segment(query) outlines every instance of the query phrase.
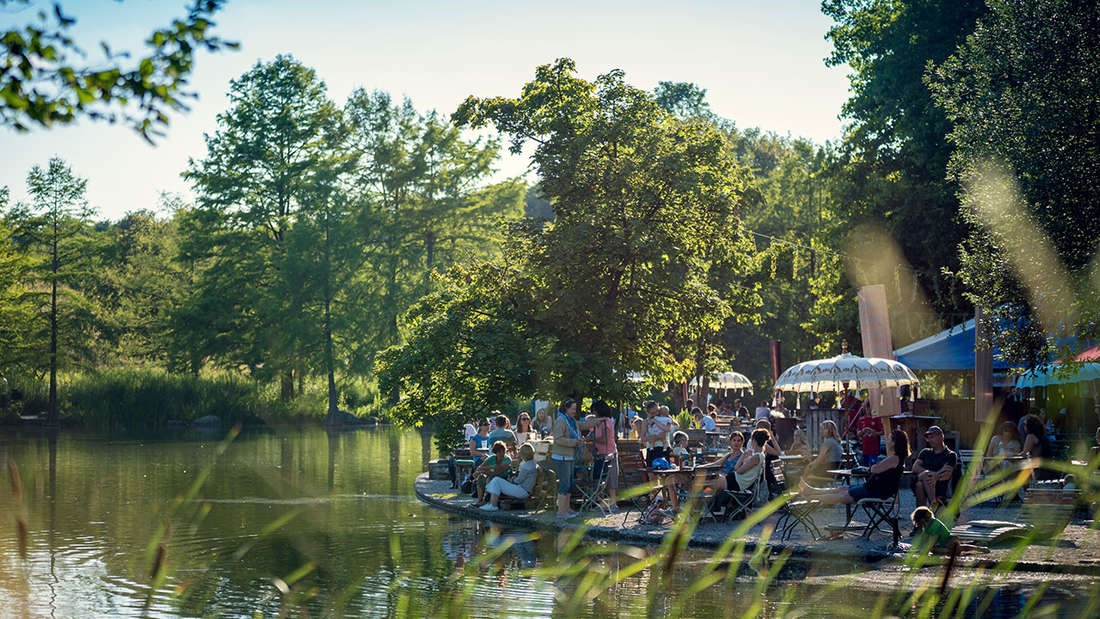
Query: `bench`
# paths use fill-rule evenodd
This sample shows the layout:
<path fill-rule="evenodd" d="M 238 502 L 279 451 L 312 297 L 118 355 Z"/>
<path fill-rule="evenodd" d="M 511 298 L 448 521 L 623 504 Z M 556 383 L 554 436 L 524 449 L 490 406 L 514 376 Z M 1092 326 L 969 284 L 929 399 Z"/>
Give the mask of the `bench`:
<path fill-rule="evenodd" d="M 520 499 L 504 495 L 500 497 L 499 506 L 501 510 L 514 509 L 524 509 L 528 510 L 541 509 L 556 510 L 556 503 L 557 491 L 559 486 L 557 476 L 547 461 L 538 461 L 535 484 L 531 494 L 527 499 Z"/>
<path fill-rule="evenodd" d="M 1043 537 L 1050 537 L 1058 535 L 1070 522 L 1076 510 L 1081 494 L 1080 490 L 1049 487 L 1031 487 L 1026 492 L 1019 517 L 1034 528 L 1036 535 Z"/>

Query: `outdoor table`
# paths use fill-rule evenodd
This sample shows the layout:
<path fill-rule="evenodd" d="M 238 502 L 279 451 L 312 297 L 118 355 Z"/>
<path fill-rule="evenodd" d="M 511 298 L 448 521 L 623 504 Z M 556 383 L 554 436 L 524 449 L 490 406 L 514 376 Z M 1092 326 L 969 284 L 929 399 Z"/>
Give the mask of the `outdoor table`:
<path fill-rule="evenodd" d="M 697 467 L 682 467 L 674 466 L 667 469 L 646 468 L 647 472 L 657 480 L 657 486 L 654 491 L 663 494 L 671 503 L 671 498 L 668 493 L 667 480 L 669 476 L 680 474 L 691 474 L 693 477 Z"/>

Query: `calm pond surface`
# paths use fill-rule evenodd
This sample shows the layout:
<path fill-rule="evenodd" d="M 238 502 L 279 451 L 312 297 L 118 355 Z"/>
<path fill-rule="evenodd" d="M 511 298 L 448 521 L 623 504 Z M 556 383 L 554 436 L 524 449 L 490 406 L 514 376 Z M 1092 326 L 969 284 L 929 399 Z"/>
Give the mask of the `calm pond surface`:
<path fill-rule="evenodd" d="M 401 597 L 414 596 L 423 603 L 445 591 L 466 591 L 471 597 L 461 607 L 478 617 L 578 615 L 561 607 L 556 594 L 571 585 L 529 575 L 524 569 L 550 562 L 565 539 L 550 535 L 530 542 L 525 531 L 502 531 L 428 507 L 414 499 L 413 482 L 431 457 L 431 443 L 414 431 L 383 429 L 335 433 L 314 429 L 282 433 L 246 432 L 218 453 L 222 438 L 189 434 L 153 440 L 104 439 L 66 432 L 53 439 L 41 434 L 0 434 L 0 464 L 16 463 L 23 483 L 21 503 L 5 479 L 0 496 L 0 614 L 62 617 L 113 616 L 276 615 L 288 599 L 295 614 L 379 617 L 398 614 Z M 637 616 L 638 604 L 652 594 L 651 617 L 668 613 L 665 588 L 689 584 L 704 554 L 688 552 L 671 581 L 656 582 L 644 570 L 578 610 L 584 616 Z M 684 610 L 693 616 L 739 616 L 754 593 L 750 580 L 709 587 Z M 795 578 L 780 579 L 770 591 L 762 614 L 774 614 L 785 604 L 783 591 Z M 464 573 L 463 565 L 478 565 L 484 553 L 505 539 L 515 544 L 493 563 Z M 15 520 L 22 514 L 27 524 L 26 559 L 21 559 Z M 162 552 L 164 580 L 154 587 L 153 568 Z M 847 604 L 871 606 L 874 596 L 863 602 L 841 592 Z M 1006 609 L 1013 616 L 1025 601 L 1016 595 Z M 827 614 L 829 607 L 815 607 L 809 614 Z"/>

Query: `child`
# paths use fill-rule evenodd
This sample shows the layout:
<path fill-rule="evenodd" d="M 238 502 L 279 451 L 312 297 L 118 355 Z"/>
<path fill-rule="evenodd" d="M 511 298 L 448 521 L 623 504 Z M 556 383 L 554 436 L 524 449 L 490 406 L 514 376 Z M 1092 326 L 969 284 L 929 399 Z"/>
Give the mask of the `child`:
<path fill-rule="evenodd" d="M 925 506 L 919 506 L 912 512 L 911 517 L 914 526 L 921 529 L 918 535 L 914 541 L 914 545 L 923 546 L 930 549 L 933 554 L 953 554 L 971 551 L 984 553 L 988 552 L 988 548 L 962 543 L 956 537 L 952 536 L 946 525 L 935 517 L 931 509 Z"/>

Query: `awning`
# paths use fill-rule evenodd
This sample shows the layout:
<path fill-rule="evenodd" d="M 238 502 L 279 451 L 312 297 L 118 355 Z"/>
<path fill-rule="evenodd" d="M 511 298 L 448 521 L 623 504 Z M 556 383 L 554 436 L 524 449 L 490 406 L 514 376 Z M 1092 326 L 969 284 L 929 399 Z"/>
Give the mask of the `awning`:
<path fill-rule="evenodd" d="M 973 318 L 963 323 L 894 351 L 895 359 L 914 370 L 959 370 L 970 371 L 974 370 L 975 322 Z M 999 351 L 994 349 L 993 370 L 1006 370 L 1010 367 L 1001 360 Z"/>

